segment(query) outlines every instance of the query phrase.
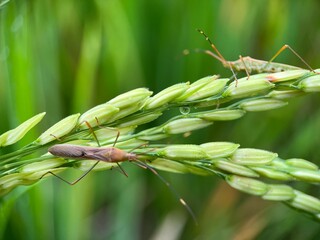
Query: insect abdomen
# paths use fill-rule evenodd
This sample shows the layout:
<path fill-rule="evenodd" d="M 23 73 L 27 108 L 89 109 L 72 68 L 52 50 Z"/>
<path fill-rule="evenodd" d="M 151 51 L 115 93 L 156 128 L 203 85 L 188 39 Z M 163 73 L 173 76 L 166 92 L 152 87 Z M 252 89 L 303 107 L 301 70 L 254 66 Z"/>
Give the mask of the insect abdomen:
<path fill-rule="evenodd" d="M 79 147 L 75 145 L 65 144 L 58 144 L 60 145 L 55 145 L 49 148 L 48 150 L 52 155 L 67 158 L 81 158 L 84 154 L 82 147 Z"/>

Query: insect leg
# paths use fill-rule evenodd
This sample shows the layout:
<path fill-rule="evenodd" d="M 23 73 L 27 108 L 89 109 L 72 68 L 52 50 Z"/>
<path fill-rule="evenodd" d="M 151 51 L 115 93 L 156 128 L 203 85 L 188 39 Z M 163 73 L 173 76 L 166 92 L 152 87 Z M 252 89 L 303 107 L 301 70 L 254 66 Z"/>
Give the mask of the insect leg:
<path fill-rule="evenodd" d="M 99 147 L 101 147 L 101 146 L 97 137 L 92 127 L 88 121 L 84 121 L 86 125 L 87 125 L 91 132 L 91 133 L 96 141 Z M 97 121 L 97 118 L 96 119 Z"/>
<path fill-rule="evenodd" d="M 245 71 L 247 75 L 247 81 L 249 79 L 250 75 L 247 67 L 244 60 L 243 59 L 242 55 L 239 55 L 239 59 L 240 59 L 244 66 Z"/>
<path fill-rule="evenodd" d="M 123 174 L 127 177 L 128 177 L 128 174 L 126 172 L 117 161 L 116 163 L 120 170 L 119 172 Z M 92 128 L 88 122 L 86 122 L 87 126 L 90 128 L 91 128 L 93 134 L 95 139 L 97 141 L 99 148 L 100 146 L 100 144 L 97 137 Z M 117 129 L 117 135 L 113 144 L 113 146 L 114 148 L 116 144 L 120 135 L 120 133 Z M 105 128 L 100 126 L 98 118 L 95 118 L 97 122 L 99 127 L 101 128 Z"/>
<path fill-rule="evenodd" d="M 116 163 L 120 170 L 120 173 L 124 174 L 127 178 L 128 176 L 128 174 L 126 172 L 117 161 Z M 113 147 L 115 147 L 115 143 L 116 144 L 118 139 L 120 135 L 120 133 L 121 132 L 117 131 L 117 135 L 113 145 Z"/>
<path fill-rule="evenodd" d="M 119 163 L 116 163 L 119 168 L 119 172 L 127 177 L 128 177 L 128 175 L 124 169 L 123 169 Z M 113 169 L 112 167 L 111 170 Z"/>
<path fill-rule="evenodd" d="M 61 142 L 62 140 L 54 135 L 52 134 L 49 135 L 55 138 L 55 139 Z"/>
<path fill-rule="evenodd" d="M 120 135 L 120 131 L 117 131 L 117 135 L 113 144 L 113 146 L 114 148 L 116 144 Z"/>
<path fill-rule="evenodd" d="M 89 168 L 91 169 L 89 169 L 77 179 L 75 181 L 71 182 L 70 182 L 67 180 L 54 173 L 50 171 L 49 171 L 42 175 L 39 179 L 41 179 L 45 176 L 49 174 L 50 174 L 58 178 L 64 182 L 70 185 L 75 185 L 77 183 L 87 175 L 100 161 L 98 161 Z"/>
<path fill-rule="evenodd" d="M 282 46 L 276 53 L 268 62 L 264 67 L 264 69 L 268 67 L 274 59 L 278 56 L 286 49 L 288 49 L 304 63 L 310 70 L 310 71 L 315 72 L 313 68 L 296 52 L 293 48 L 286 44 Z"/>
<path fill-rule="evenodd" d="M 89 128 L 90 128 L 93 135 L 98 144 L 99 148 L 101 146 L 96 135 L 93 130 L 91 126 L 87 121 L 86 124 Z M 128 176 L 128 174 L 126 172 L 117 161 L 116 163 L 120 170 L 120 173 L 124 174 L 127 178 Z M 113 147 L 115 147 L 115 143 L 116 145 L 118 139 L 120 135 L 120 133 L 121 132 L 117 131 L 117 135 L 113 144 Z M 101 128 L 105 128 L 100 126 L 98 118 L 95 118 L 97 122 L 99 127 Z"/>
<path fill-rule="evenodd" d="M 101 126 L 97 117 L 95 117 L 97 123 L 99 128 L 104 129 L 106 129 L 112 131 L 116 131 L 117 133 L 115 140 L 113 144 L 113 147 L 115 147 L 115 145 L 117 142 L 120 135 L 120 131 L 116 129 L 108 127 L 105 127 Z M 94 138 L 97 140 L 97 137 Z M 90 125 L 91 129 L 92 129 L 92 128 Z M 89 127 L 88 124 L 87 126 Z M 100 147 L 100 144 L 99 145 Z"/>

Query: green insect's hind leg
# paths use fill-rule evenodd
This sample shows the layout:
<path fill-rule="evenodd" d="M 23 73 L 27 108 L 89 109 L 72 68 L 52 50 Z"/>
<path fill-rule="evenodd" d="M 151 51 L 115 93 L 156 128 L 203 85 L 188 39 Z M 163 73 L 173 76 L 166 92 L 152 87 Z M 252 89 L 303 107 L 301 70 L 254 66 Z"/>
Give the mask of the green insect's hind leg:
<path fill-rule="evenodd" d="M 296 52 L 293 48 L 286 44 L 282 46 L 276 53 L 268 62 L 263 68 L 264 69 L 266 69 L 271 63 L 272 65 L 273 60 L 281 54 L 284 50 L 288 49 L 296 56 L 306 65 L 309 70 L 315 73 L 314 69 Z"/>

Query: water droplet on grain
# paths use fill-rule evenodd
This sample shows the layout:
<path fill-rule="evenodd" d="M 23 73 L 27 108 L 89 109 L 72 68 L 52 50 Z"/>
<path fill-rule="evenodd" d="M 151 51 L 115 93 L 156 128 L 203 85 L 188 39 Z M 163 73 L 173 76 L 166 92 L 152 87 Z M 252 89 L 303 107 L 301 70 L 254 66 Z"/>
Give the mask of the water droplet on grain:
<path fill-rule="evenodd" d="M 185 107 L 180 107 L 179 109 L 181 114 L 185 115 L 190 113 L 190 107 L 184 106 Z"/>

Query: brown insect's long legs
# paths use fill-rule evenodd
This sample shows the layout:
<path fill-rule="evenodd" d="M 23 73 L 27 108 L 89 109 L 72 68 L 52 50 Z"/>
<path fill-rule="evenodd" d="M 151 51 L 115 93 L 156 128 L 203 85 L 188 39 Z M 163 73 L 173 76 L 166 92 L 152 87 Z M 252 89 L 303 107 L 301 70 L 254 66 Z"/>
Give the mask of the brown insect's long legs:
<path fill-rule="evenodd" d="M 39 179 L 41 179 L 48 174 L 52 174 L 54 176 L 58 178 L 64 182 L 70 185 L 74 185 L 84 178 L 90 171 L 96 167 L 96 165 L 101 161 L 98 161 L 92 165 L 89 170 L 88 170 L 77 179 L 75 181 L 71 182 L 70 182 L 67 180 L 54 173 L 50 171 L 49 171 L 42 175 Z"/>
<path fill-rule="evenodd" d="M 90 171 L 96 167 L 96 165 L 101 161 L 97 161 L 94 165 L 91 166 L 89 170 L 88 170 L 77 179 L 75 181 L 71 182 L 50 171 L 49 171 L 42 175 L 39 179 L 41 179 L 48 174 L 50 174 L 58 178 L 64 182 L 70 185 L 75 185 L 77 183 L 87 175 Z M 90 128 L 91 132 L 96 140 L 99 146 L 100 146 L 100 144 L 89 122 L 85 121 L 86 125 Z M 51 134 L 54 137 L 58 140 L 61 141 L 60 139 Z"/>

